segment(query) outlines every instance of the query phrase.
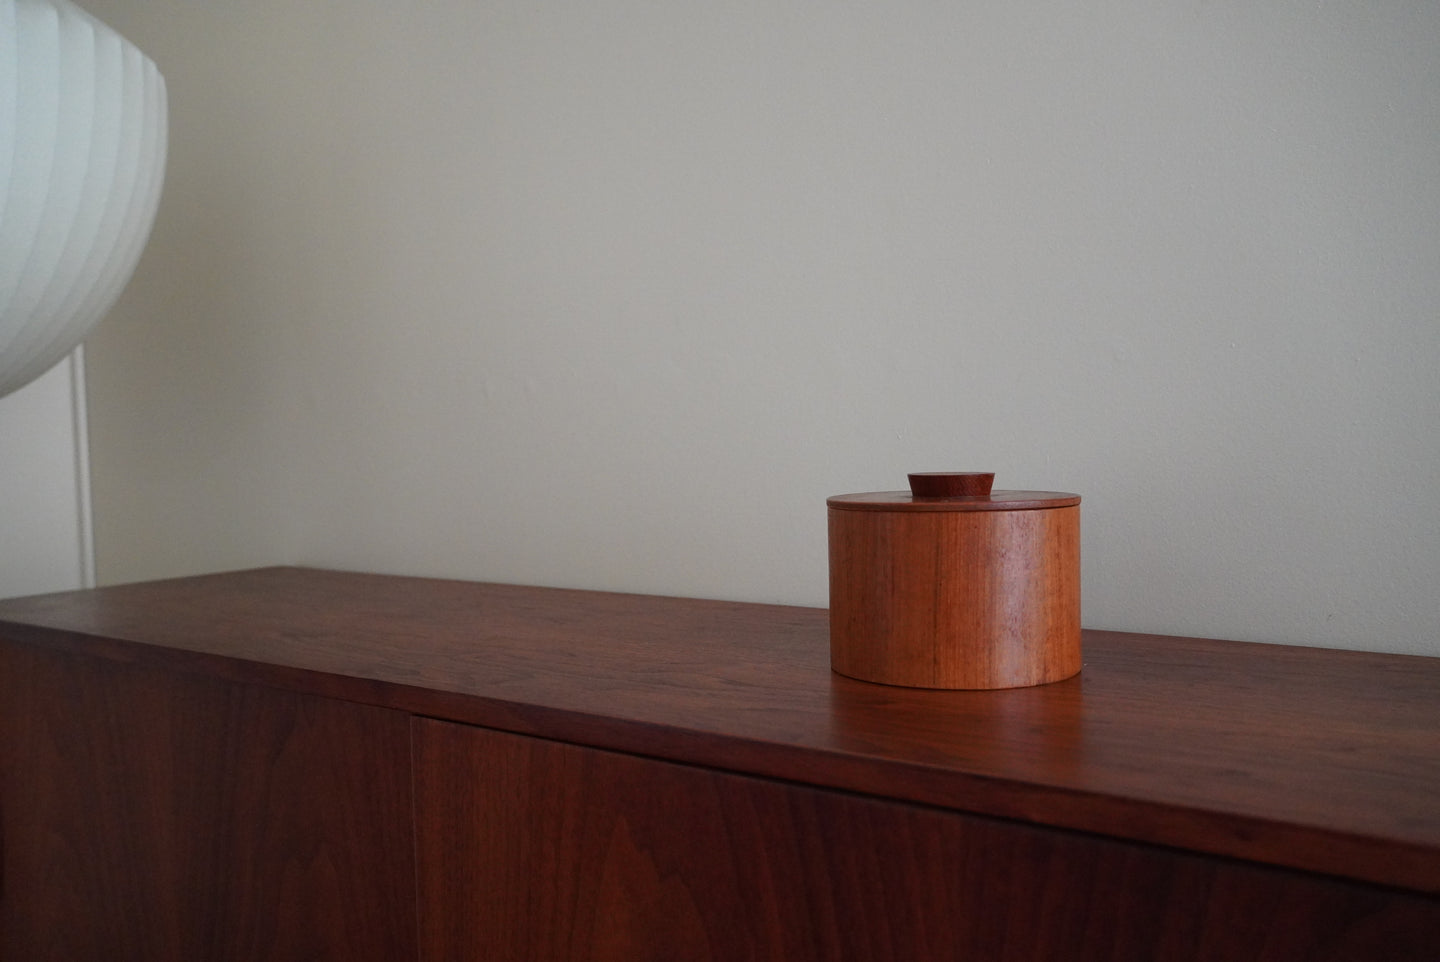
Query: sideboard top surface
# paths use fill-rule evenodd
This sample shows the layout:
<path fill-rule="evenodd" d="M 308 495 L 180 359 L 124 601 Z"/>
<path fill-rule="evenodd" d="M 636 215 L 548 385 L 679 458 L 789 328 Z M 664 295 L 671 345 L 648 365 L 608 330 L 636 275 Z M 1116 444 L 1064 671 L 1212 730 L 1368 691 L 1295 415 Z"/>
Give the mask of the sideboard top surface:
<path fill-rule="evenodd" d="M 846 678 L 829 671 L 827 612 L 816 609 L 285 568 L 280 567 L 0 601 L 0 640 L 90 654 L 116 662 L 209 674 L 582 744 L 1440 893 L 1440 659 L 1099 631 L 1084 633 L 1084 669 L 1074 679 L 1034 688 L 969 692 L 892 688 Z"/>

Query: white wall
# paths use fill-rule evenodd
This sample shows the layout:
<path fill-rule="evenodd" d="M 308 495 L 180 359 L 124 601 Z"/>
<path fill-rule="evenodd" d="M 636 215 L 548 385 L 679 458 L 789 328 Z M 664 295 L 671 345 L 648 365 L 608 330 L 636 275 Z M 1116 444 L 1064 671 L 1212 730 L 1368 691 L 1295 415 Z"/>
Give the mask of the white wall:
<path fill-rule="evenodd" d="M 88 461 L 83 400 L 83 353 L 78 351 L 27 386 L 0 399 L 0 598 L 90 587 L 93 583 L 93 561 L 89 539 Z"/>
<path fill-rule="evenodd" d="M 129 291 L 90 347 L 90 390 L 99 576 L 111 582 L 273 562 L 824 605 L 826 494 L 901 487 L 909 469 L 996 470 L 1000 487 L 1072 490 L 1083 494 L 1085 623 L 1095 626 L 1440 654 L 1440 4 L 1395 2 L 887 3 L 486 2 L 94 0 L 86 5 L 145 48 L 166 74 L 172 103 L 171 168 L 152 244 Z"/>

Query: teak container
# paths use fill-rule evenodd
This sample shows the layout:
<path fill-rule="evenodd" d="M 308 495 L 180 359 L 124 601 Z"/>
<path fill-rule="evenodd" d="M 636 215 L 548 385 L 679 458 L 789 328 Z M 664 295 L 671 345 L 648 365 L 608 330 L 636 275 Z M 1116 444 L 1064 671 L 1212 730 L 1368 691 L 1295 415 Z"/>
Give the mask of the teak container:
<path fill-rule="evenodd" d="M 911 491 L 839 495 L 828 499 L 831 663 L 836 672 L 863 680 L 901 686 L 952 689 L 991 689 L 1038 685 L 1072 677 L 1081 669 L 1079 496 L 1062 492 L 990 491 L 993 474 L 971 473 L 910 474 Z"/>

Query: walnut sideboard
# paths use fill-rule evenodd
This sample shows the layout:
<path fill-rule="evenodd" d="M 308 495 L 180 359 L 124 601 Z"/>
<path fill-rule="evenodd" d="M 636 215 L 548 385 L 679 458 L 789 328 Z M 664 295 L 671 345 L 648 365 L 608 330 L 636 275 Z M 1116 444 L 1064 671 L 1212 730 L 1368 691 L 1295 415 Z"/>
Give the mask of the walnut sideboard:
<path fill-rule="evenodd" d="M 8 962 L 279 960 L 807 960 L 1440 960 L 1440 660 L 1087 630 L 1081 675 L 1043 687 L 983 692 L 913 690 L 872 685 L 830 672 L 825 610 L 276 568 L 0 601 L 0 958 Z"/>

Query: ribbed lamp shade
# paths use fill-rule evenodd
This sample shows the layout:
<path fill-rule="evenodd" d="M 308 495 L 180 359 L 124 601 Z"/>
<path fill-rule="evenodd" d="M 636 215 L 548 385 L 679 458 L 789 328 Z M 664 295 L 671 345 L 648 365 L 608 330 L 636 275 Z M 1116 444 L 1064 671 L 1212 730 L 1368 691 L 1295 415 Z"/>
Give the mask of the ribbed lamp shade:
<path fill-rule="evenodd" d="M 133 271 L 152 226 L 162 185 L 166 150 L 166 90 L 157 66 L 121 36 L 67 0 L 0 0 L 0 398 L 27 384 L 73 350 L 114 303 Z"/>

